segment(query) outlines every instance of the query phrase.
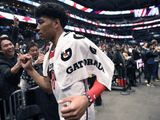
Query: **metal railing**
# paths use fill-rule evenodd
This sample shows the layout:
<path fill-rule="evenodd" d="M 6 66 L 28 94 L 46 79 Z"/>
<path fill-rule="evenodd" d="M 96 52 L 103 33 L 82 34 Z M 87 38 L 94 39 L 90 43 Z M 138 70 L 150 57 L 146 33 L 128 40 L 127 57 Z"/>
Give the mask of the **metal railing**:
<path fill-rule="evenodd" d="M 0 120 L 16 120 L 17 114 L 17 112 L 21 110 L 26 108 L 27 105 L 26 104 L 27 100 L 26 102 L 26 91 L 24 90 L 19 89 L 19 90 L 14 91 L 9 97 L 9 99 L 4 99 L 6 100 L 0 99 Z M 36 89 L 40 87 L 35 87 L 28 90 L 32 90 L 31 91 Z"/>

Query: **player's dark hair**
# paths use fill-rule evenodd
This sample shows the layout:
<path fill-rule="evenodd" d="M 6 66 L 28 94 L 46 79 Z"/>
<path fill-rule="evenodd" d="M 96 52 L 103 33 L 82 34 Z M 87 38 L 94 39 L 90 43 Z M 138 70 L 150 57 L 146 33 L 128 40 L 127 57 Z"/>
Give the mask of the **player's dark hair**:
<path fill-rule="evenodd" d="M 64 28 L 68 21 L 68 19 L 67 15 L 63 6 L 56 3 L 52 3 L 48 2 L 46 3 L 41 5 L 36 9 L 35 14 L 36 17 L 39 18 L 45 16 L 43 17 L 48 17 L 52 19 L 56 19 L 57 18 L 59 19 L 62 26 Z"/>

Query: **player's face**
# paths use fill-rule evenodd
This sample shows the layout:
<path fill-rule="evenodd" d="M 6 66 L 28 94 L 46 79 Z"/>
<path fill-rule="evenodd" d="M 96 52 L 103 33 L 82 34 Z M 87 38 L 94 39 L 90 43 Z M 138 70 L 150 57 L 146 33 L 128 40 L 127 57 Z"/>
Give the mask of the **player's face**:
<path fill-rule="evenodd" d="M 13 57 L 15 53 L 15 51 L 14 46 L 12 42 L 6 39 L 7 40 L 3 40 L 1 43 L 1 51 L 3 52 L 5 56 L 9 57 Z"/>
<path fill-rule="evenodd" d="M 56 30 L 55 25 L 55 21 L 54 20 L 47 17 L 41 17 L 38 21 L 37 30 L 39 34 L 40 38 L 44 39 L 48 41 L 48 40 L 51 41 L 54 39 L 55 34 Z"/>

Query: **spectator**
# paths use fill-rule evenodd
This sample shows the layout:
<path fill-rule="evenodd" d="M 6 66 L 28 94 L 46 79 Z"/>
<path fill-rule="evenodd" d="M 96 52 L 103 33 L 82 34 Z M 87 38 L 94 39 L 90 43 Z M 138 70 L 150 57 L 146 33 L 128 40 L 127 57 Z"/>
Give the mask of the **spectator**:
<path fill-rule="evenodd" d="M 25 98 L 29 98 L 26 100 L 29 104 L 33 104 L 33 103 L 37 104 L 40 108 L 42 112 L 43 117 L 44 115 L 45 120 L 59 120 L 58 109 L 58 105 L 55 98 L 53 94 L 49 94 L 45 92 L 40 88 L 39 87 L 33 91 L 32 94 L 27 94 L 29 95 Z M 33 60 L 32 59 L 32 64 L 37 72 L 41 74 L 42 74 L 42 65 L 44 56 L 43 54 L 39 52 L 39 48 L 37 43 L 33 42 L 32 42 L 28 44 L 27 49 L 28 54 L 30 54 L 31 55 Z M 22 88 L 23 89 L 28 89 L 28 92 L 26 93 L 31 93 L 30 90 L 30 88 L 33 88 L 38 86 L 32 78 L 28 75 L 26 71 L 23 71 L 22 78 L 23 83 Z M 30 99 L 31 98 L 33 99 Z"/>
<path fill-rule="evenodd" d="M 153 74 L 155 70 L 155 59 L 158 55 L 158 53 L 155 49 L 155 42 L 151 42 L 149 45 L 149 49 L 146 53 L 146 58 L 147 58 L 146 62 L 146 66 L 147 76 L 146 75 L 147 79 L 147 83 L 148 81 L 147 86 L 153 86 L 153 83 L 152 85 L 151 80 L 153 80 L 153 76 L 154 78 Z"/>
<path fill-rule="evenodd" d="M 125 71 L 124 73 L 125 69 L 124 71 L 125 67 L 125 62 L 124 57 L 122 53 L 121 48 L 118 44 L 116 47 L 116 48 L 113 58 L 113 60 L 115 64 L 115 74 L 117 74 L 119 78 L 124 78 L 125 76 Z"/>
<path fill-rule="evenodd" d="M 23 60 L 23 55 L 19 54 L 18 56 L 15 52 L 15 49 L 13 44 L 9 38 L 8 36 L 4 35 L 3 34 L 0 38 L 0 77 L 0 97 L 4 98 L 8 98 L 9 95 L 14 91 L 18 89 L 18 85 L 20 81 L 20 77 L 22 73 L 23 70 L 21 64 L 21 60 Z"/>

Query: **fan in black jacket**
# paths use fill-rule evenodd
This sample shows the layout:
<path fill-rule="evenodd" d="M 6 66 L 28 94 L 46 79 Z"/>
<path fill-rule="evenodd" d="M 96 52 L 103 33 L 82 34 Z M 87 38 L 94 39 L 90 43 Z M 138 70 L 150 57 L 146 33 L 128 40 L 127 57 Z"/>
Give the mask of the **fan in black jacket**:
<path fill-rule="evenodd" d="M 22 69 L 23 70 L 21 66 L 22 56 L 24 55 L 18 55 L 18 57 L 15 53 L 14 45 L 13 44 L 8 37 L 9 36 L 1 36 L 0 39 L 0 98 L 7 99 L 12 92 L 18 89 L 18 85 L 20 81 L 20 77 L 22 73 Z"/>

